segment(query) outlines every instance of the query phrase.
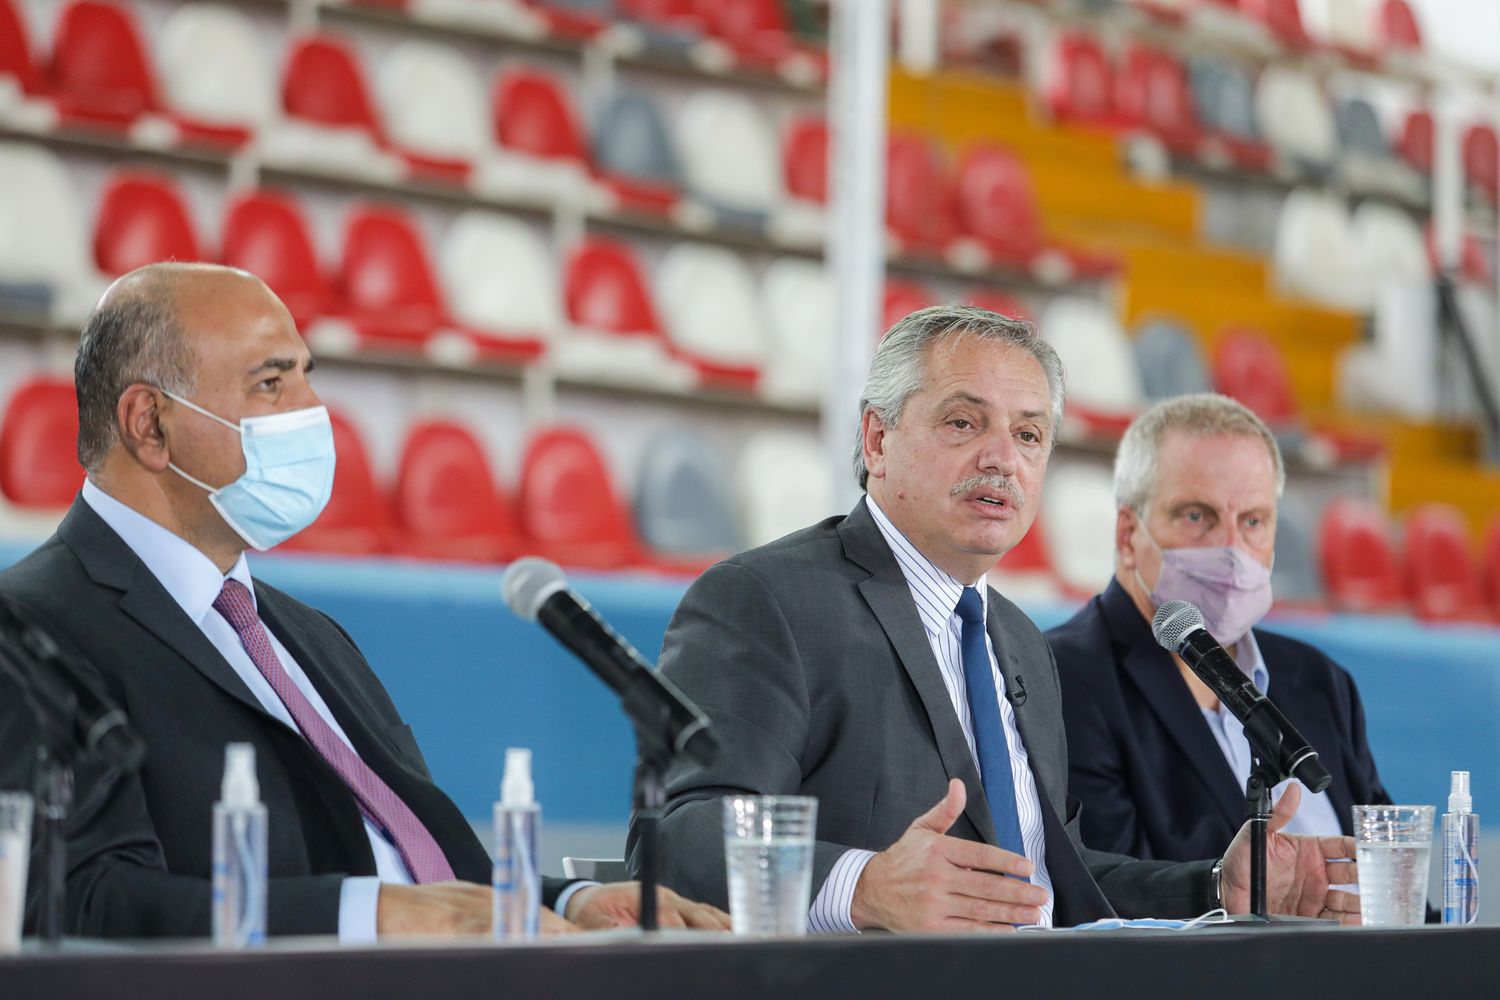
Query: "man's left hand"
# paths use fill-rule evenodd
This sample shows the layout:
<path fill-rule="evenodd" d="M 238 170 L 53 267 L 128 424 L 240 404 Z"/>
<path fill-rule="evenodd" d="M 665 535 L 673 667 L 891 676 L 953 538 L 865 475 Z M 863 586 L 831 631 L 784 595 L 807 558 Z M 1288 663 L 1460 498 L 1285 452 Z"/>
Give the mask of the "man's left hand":
<path fill-rule="evenodd" d="M 1311 837 L 1279 833 L 1296 812 L 1301 798 L 1301 784 L 1292 782 L 1275 805 L 1267 825 L 1267 902 L 1270 912 L 1336 920 L 1345 925 L 1360 924 L 1359 896 L 1333 886 L 1358 884 L 1354 839 L 1347 836 Z M 1248 912 L 1250 887 L 1250 826 L 1248 821 L 1238 832 L 1225 855 L 1222 882 L 1225 905 L 1231 914 Z"/>
<path fill-rule="evenodd" d="M 586 930 L 636 926 L 640 918 L 640 884 L 636 882 L 602 884 L 581 889 L 569 897 L 565 914 L 568 920 Z M 713 906 L 685 899 L 669 888 L 658 887 L 658 923 L 661 928 L 682 928 L 712 930 L 730 930 L 730 916 Z"/>

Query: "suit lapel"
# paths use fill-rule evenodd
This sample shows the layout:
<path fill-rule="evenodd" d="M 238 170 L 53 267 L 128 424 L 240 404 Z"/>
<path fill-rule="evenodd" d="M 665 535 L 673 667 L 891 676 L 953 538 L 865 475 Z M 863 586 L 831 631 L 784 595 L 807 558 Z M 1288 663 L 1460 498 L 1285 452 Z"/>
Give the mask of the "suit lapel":
<path fill-rule="evenodd" d="M 996 834 L 973 755 L 966 740 L 904 575 L 862 500 L 839 527 L 847 558 L 872 574 L 857 587 L 891 643 L 926 712 L 947 776 L 963 780 L 967 791 L 965 814 L 986 843 L 997 844 Z"/>
<path fill-rule="evenodd" d="M 1321 761 L 1333 779 L 1326 791 L 1341 829 L 1348 830 L 1354 797 L 1348 781 L 1349 772 L 1338 758 L 1345 743 L 1333 725 L 1334 716 L 1326 710 L 1326 702 L 1316 697 L 1307 697 L 1300 688 L 1298 674 L 1288 669 L 1277 670 L 1278 664 L 1266 659 L 1269 678 L 1267 695 L 1320 756 Z M 1263 656 L 1275 657 L 1275 645 L 1268 651 L 1266 637 L 1258 634 L 1257 639 Z"/>
<path fill-rule="evenodd" d="M 76 500 L 57 532 L 96 583 L 120 591 L 119 608 L 179 655 L 210 682 L 247 707 L 265 715 L 264 709 L 241 679 L 135 554 L 82 499 Z"/>

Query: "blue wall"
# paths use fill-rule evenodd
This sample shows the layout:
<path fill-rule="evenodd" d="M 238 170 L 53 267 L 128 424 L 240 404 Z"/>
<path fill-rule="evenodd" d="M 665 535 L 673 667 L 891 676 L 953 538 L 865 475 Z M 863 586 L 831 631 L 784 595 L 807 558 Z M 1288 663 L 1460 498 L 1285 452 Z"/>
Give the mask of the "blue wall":
<path fill-rule="evenodd" d="M 415 732 L 437 780 L 472 818 L 486 818 L 498 789 L 505 746 L 529 746 L 534 750 L 537 791 L 551 822 L 622 825 L 629 809 L 633 745 L 629 729 L 611 693 L 538 627 L 515 618 L 500 600 L 500 571 L 388 561 L 346 561 L 274 556 L 252 560 L 256 575 L 332 615 L 355 637 Z M 1494 813 L 1500 804 L 1500 629 L 1429 627 L 1399 618 L 1287 617 L 1267 624 L 1318 645 L 1354 673 L 1366 706 L 1370 739 L 1385 782 L 1396 800 L 1445 805 L 1449 769 L 1472 770 L 1477 810 Z M 683 585 L 642 577 L 583 577 L 574 584 L 616 628 L 653 660 Z M 1066 605 L 1027 607 L 1043 629 L 1063 620 L 1072 612 Z M 0 545 L 0 567 L 20 557 L 25 549 Z"/>

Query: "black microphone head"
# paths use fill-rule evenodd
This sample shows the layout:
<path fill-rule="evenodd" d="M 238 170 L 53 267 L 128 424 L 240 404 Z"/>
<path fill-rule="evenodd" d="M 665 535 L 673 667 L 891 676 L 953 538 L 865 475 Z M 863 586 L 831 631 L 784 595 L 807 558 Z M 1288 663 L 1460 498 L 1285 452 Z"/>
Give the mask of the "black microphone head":
<path fill-rule="evenodd" d="M 513 562 L 505 572 L 502 579 L 502 594 L 507 605 L 517 616 L 529 621 L 535 621 L 542 604 L 554 594 L 567 588 L 567 578 L 559 566 L 547 560 L 535 557 L 526 557 Z"/>
<path fill-rule="evenodd" d="M 1153 619 L 1152 630 L 1155 638 L 1159 645 L 1171 652 L 1177 652 L 1181 647 L 1182 640 L 1190 633 L 1205 626 L 1201 611 L 1194 605 L 1185 601 L 1175 600 L 1164 603 L 1157 611 Z"/>

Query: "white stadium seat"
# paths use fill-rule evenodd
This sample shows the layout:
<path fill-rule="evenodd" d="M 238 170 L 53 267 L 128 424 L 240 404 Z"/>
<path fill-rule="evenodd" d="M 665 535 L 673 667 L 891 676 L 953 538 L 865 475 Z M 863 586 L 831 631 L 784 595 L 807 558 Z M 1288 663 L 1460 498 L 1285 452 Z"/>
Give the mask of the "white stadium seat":
<path fill-rule="evenodd" d="M 489 148 L 487 107 L 481 85 L 473 67 L 449 46 L 419 41 L 403 41 L 391 50 L 382 63 L 378 84 L 385 124 L 394 143 L 406 151 L 427 157 L 474 162 Z"/>
<path fill-rule="evenodd" d="M 1116 510 L 1111 470 L 1103 464 L 1076 462 L 1056 465 L 1048 472 L 1046 488 L 1043 492 L 1041 524 L 1048 553 L 1056 575 L 1065 587 L 1083 593 L 1095 593 L 1104 589 L 1113 573 L 1114 565 Z"/>
<path fill-rule="evenodd" d="M 162 30 L 157 61 L 167 102 L 177 112 L 212 125 L 239 126 L 258 133 L 272 118 L 275 107 L 275 87 L 265 45 L 246 16 L 237 10 L 211 3 L 188 3 L 171 12 Z"/>
<path fill-rule="evenodd" d="M 1325 167 L 1332 163 L 1338 151 L 1336 122 L 1328 100 L 1314 77 L 1302 71 L 1273 64 L 1264 70 L 1256 86 L 1255 101 L 1257 124 L 1260 132 L 1281 156 L 1305 166 Z"/>
<path fill-rule="evenodd" d="M 831 370 L 835 320 L 835 291 L 823 266 L 810 260 L 782 257 L 768 267 L 762 286 L 764 309 L 771 338 L 768 362 L 762 388 L 768 397 L 790 401 L 815 402 L 820 398 Z"/>
<path fill-rule="evenodd" d="M 1339 308 L 1367 309 L 1371 300 L 1371 291 L 1364 284 L 1347 208 L 1341 198 L 1311 189 L 1297 189 L 1290 193 L 1283 204 L 1277 225 L 1274 254 L 1275 283 L 1281 290 Z"/>
<path fill-rule="evenodd" d="M 1040 333 L 1059 353 L 1066 373 L 1069 416 L 1081 418 L 1086 424 L 1095 419 L 1117 421 L 1131 417 L 1143 407 L 1144 395 L 1131 346 L 1113 313 L 1099 302 L 1081 297 L 1064 295 L 1056 298 L 1046 306 L 1040 319 Z"/>
<path fill-rule="evenodd" d="M 777 137 L 766 118 L 749 97 L 724 91 L 706 90 L 691 93 L 676 119 L 676 144 L 681 158 L 686 186 L 699 200 L 711 208 L 732 213 L 763 215 L 772 212 L 781 198 L 781 167 Z"/>
<path fill-rule="evenodd" d="M 447 300 L 456 320 L 482 329 L 551 339 L 563 325 L 558 277 L 550 254 L 538 233 L 521 221 L 475 209 L 458 217 L 447 230 L 440 249 L 439 269 Z"/>
<path fill-rule="evenodd" d="M 726 248 L 690 243 L 678 243 L 665 254 L 656 272 L 657 303 L 662 312 L 669 336 L 677 348 L 696 359 L 723 366 L 759 366 L 765 361 L 766 341 L 755 283 L 741 255 Z"/>
<path fill-rule="evenodd" d="M 751 546 L 761 545 L 808 526 L 834 513 L 832 491 L 828 462 L 813 437 L 765 430 L 754 435 L 743 446 L 735 476 L 747 544 Z"/>
<path fill-rule="evenodd" d="M 102 293 L 105 284 L 89 256 L 80 209 L 80 198 L 62 162 L 52 153 L 39 147 L 15 143 L 0 143 L 0 207 L 0 286 L 8 297 L 43 294 L 48 320 L 59 325 L 80 325 Z"/>

